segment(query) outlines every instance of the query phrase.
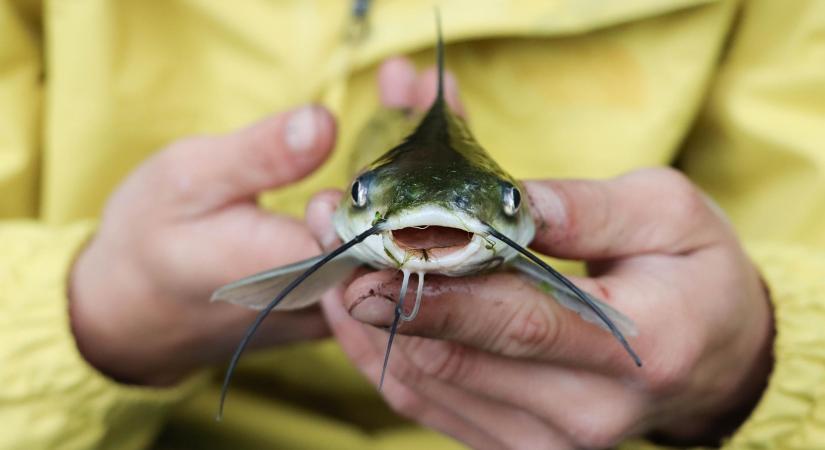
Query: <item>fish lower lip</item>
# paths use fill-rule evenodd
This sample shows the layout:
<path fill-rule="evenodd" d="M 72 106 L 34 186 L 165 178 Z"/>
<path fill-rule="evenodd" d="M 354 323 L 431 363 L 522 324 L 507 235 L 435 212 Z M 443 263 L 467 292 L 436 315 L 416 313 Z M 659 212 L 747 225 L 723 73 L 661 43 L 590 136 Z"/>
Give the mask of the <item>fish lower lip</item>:
<path fill-rule="evenodd" d="M 442 257 L 463 249 L 472 241 L 474 233 L 462 229 L 440 226 L 423 226 L 421 227 L 407 227 L 390 231 L 394 242 L 400 248 L 407 251 L 419 252 L 424 259 L 431 257 Z"/>

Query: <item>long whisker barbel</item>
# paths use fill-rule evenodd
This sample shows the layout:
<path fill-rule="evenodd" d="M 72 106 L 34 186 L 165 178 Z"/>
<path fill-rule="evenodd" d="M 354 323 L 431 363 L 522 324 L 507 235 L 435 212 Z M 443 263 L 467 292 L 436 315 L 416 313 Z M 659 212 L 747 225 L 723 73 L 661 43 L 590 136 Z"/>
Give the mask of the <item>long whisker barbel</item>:
<path fill-rule="evenodd" d="M 243 352 L 254 334 L 271 311 L 299 285 L 320 268 L 335 258 L 366 239 L 368 237 L 380 232 L 384 224 L 384 220 L 378 220 L 373 226 L 337 248 L 309 268 L 293 281 L 285 288 L 259 313 L 254 322 L 250 325 L 232 357 L 225 375 L 221 391 L 219 407 L 216 418 L 219 422 L 222 418 L 224 405 L 230 382 L 238 362 Z"/>
<path fill-rule="evenodd" d="M 589 296 L 563 275 L 554 269 L 534 254 L 495 229 L 488 224 L 485 224 L 490 234 L 506 244 L 526 257 L 546 271 L 552 276 L 568 288 L 597 315 L 608 328 L 613 335 L 621 344 L 634 361 L 639 368 L 643 365 L 640 358 L 630 345 L 622 333 L 609 317 L 596 305 L 592 301 Z"/>

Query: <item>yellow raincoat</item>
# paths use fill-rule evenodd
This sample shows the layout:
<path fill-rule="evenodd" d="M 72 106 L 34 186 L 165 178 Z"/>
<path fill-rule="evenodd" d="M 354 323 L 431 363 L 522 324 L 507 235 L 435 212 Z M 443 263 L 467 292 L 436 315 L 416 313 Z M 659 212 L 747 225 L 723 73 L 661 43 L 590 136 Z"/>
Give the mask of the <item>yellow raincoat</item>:
<path fill-rule="evenodd" d="M 264 197 L 264 202 L 299 215 L 309 195 L 323 186 L 344 187 L 352 137 L 377 106 L 374 80 L 376 64 L 391 54 L 410 54 L 421 66 L 432 63 L 433 13 L 429 2 L 375 0 L 370 14 L 371 29 L 365 41 L 347 57 L 341 39 L 350 16 L 348 0 L 151 1 L 139 0 L 3 0 L 0 7 L 0 448 L 207 448 L 211 447 L 376 449 L 453 448 L 457 443 L 393 417 L 330 341 L 262 352 L 245 360 L 224 423 L 212 422 L 217 403 L 215 382 L 192 382 L 168 390 L 119 385 L 88 366 L 75 348 L 67 317 L 66 278 L 72 259 L 93 230 L 105 200 L 125 176 L 151 154 L 179 136 L 230 131 L 269 113 L 315 99 L 331 105 L 340 119 L 341 143 L 320 171 L 297 186 Z M 576 0 L 452 0 L 441 4 L 449 68 L 456 73 L 476 136 L 509 171 L 519 177 L 609 177 L 641 166 L 677 164 L 723 206 L 770 286 L 776 316 L 775 369 L 759 406 L 726 444 L 732 448 L 825 448 L 825 1 L 618 0 L 591 2 Z"/>

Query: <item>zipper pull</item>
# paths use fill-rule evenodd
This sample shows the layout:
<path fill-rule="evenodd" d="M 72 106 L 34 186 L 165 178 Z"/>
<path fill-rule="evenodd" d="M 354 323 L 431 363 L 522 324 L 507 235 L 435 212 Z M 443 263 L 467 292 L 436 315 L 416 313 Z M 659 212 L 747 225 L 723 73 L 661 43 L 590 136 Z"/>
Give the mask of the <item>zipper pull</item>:
<path fill-rule="evenodd" d="M 371 0 L 353 0 L 350 23 L 346 31 L 345 40 L 351 44 L 356 44 L 363 40 L 367 35 L 369 31 L 368 15 L 371 3 Z"/>

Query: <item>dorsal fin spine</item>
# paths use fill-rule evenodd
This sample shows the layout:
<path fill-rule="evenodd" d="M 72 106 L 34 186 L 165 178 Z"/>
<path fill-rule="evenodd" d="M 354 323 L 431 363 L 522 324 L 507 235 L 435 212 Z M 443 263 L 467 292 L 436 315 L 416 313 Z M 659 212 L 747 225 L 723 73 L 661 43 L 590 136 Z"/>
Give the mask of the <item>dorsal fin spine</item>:
<path fill-rule="evenodd" d="M 437 33 L 437 44 L 436 48 L 437 64 L 437 93 L 435 101 L 436 104 L 444 102 L 444 46 L 441 27 L 441 19 L 439 10 L 436 7 L 435 14 Z"/>

